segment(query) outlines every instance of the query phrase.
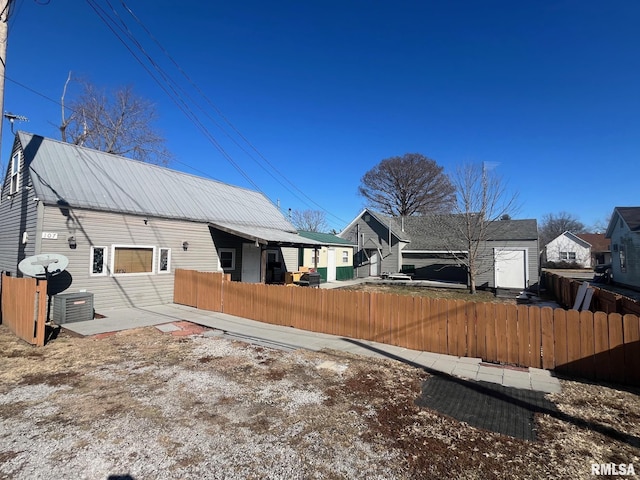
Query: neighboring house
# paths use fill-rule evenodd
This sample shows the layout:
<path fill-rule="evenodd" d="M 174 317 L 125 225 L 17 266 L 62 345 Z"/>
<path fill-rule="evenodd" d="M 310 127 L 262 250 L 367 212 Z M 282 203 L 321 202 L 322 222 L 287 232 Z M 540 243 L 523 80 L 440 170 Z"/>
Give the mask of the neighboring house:
<path fill-rule="evenodd" d="M 319 248 L 302 248 L 298 249 L 298 265 L 304 267 L 315 268 L 320 275 L 322 281 L 348 280 L 354 278 L 353 255 L 354 245 L 349 241 L 335 235 L 325 233 L 298 231 L 299 235 L 306 238 L 320 242 L 325 245 Z"/>
<path fill-rule="evenodd" d="M 157 166 L 23 132 L 17 132 L 0 199 L 0 270 L 20 276 L 17 266 L 23 258 L 44 253 L 62 254 L 69 259 L 68 270 L 52 278 L 52 293 L 86 291 L 94 293 L 94 307 L 139 306 L 172 302 L 174 273 L 177 268 L 205 271 L 225 271 L 234 281 L 263 282 L 275 274 L 275 262 L 282 269 L 297 270 L 297 248 L 318 246 L 318 242 L 298 236 L 295 229 L 271 202 L 261 193 Z M 290 255 L 283 254 L 283 247 L 295 247 Z"/>
<path fill-rule="evenodd" d="M 616 207 L 613 212 L 605 236 L 611 243 L 611 269 L 614 283 L 640 290 L 640 207 Z"/>
<path fill-rule="evenodd" d="M 543 254 L 546 262 L 562 263 L 561 262 L 576 264 L 583 268 L 588 268 L 592 267 L 591 260 L 591 244 L 579 236 L 568 231 L 566 231 L 551 241 L 545 246 Z"/>
<path fill-rule="evenodd" d="M 462 247 L 453 247 L 454 243 L 460 245 L 461 239 L 450 240 L 451 230 L 445 222 L 438 222 L 436 216 L 412 216 L 399 219 L 390 217 L 365 209 L 339 234 L 356 245 L 355 268 L 357 277 L 375 276 L 385 273 L 407 272 L 412 274 L 414 279 L 450 281 L 468 283 L 467 274 L 459 259 L 466 258 L 468 252 Z M 486 242 L 481 242 L 479 257 L 482 263 L 478 271 L 477 286 L 492 288 L 525 288 L 538 282 L 538 236 L 536 220 L 504 220 L 492 223 Z"/>
<path fill-rule="evenodd" d="M 598 265 L 611 264 L 611 243 L 603 233 L 582 233 L 576 235 L 583 240 L 590 244 L 591 263 L 591 267 L 595 267 Z"/>

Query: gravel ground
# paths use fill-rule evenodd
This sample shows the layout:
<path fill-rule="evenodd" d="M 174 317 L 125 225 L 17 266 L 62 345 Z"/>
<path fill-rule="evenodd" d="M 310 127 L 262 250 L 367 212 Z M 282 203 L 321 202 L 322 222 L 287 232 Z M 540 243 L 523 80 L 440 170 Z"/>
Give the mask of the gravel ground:
<path fill-rule="evenodd" d="M 285 352 L 193 333 L 189 336 L 173 336 L 149 327 L 97 338 L 78 338 L 62 335 L 41 348 L 30 347 L 16 339 L 4 326 L 0 326 L 0 479 L 270 479 L 557 478 L 590 478 L 591 463 L 633 463 L 640 474 L 640 404 L 638 392 L 563 380 L 563 393 L 551 395 L 563 415 L 537 417 L 538 441 L 528 442 L 482 430 L 415 405 L 427 373 L 397 362 L 353 356 L 338 352 Z"/>

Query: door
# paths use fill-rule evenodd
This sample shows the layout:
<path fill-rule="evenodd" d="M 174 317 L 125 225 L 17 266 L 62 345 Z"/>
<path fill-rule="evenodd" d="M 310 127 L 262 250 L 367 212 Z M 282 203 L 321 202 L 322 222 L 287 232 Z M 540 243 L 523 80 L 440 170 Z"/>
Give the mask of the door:
<path fill-rule="evenodd" d="M 331 282 L 336 280 L 336 252 L 335 248 L 328 248 L 327 269 L 327 282 Z"/>
<path fill-rule="evenodd" d="M 242 254 L 242 258 L 241 281 L 247 283 L 260 283 L 261 279 L 260 277 L 261 269 L 260 271 L 261 261 L 261 248 L 252 243 L 243 243 Z"/>
<path fill-rule="evenodd" d="M 524 289 L 526 285 L 526 254 L 525 250 L 496 249 L 494 253 L 495 257 L 495 288 Z"/>
<path fill-rule="evenodd" d="M 373 276 L 378 276 L 379 274 L 379 258 L 377 250 L 372 250 L 370 254 L 370 275 Z"/>

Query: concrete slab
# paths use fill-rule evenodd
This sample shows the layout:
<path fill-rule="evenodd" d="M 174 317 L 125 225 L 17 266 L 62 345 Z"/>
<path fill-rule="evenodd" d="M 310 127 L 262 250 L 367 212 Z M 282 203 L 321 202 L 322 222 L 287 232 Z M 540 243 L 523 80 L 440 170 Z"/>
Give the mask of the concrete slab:
<path fill-rule="evenodd" d="M 502 375 L 500 374 L 488 374 L 484 372 L 479 371 L 476 376 L 476 381 L 481 381 L 493 383 L 502 384 Z"/>
<path fill-rule="evenodd" d="M 514 377 L 503 376 L 503 380 L 502 385 L 508 387 L 531 390 L 531 383 L 528 375 L 524 376 Z"/>
<path fill-rule="evenodd" d="M 181 330 L 181 328 L 177 326 L 172 323 L 167 324 L 155 325 L 155 327 L 159 330 L 164 333 L 167 333 Z"/>
<path fill-rule="evenodd" d="M 555 382 L 544 382 L 531 378 L 531 389 L 534 390 L 547 393 L 557 393 L 561 391 L 561 386 L 559 381 Z"/>
<path fill-rule="evenodd" d="M 457 364 L 453 371 L 452 375 L 463 378 L 472 379 L 476 379 L 478 373 L 478 369 L 476 366 L 475 368 L 464 364 Z"/>
<path fill-rule="evenodd" d="M 431 365 L 431 369 L 451 375 L 453 371 L 457 365 L 456 361 L 453 359 L 456 357 L 452 357 L 452 359 L 450 360 L 439 359 Z"/>

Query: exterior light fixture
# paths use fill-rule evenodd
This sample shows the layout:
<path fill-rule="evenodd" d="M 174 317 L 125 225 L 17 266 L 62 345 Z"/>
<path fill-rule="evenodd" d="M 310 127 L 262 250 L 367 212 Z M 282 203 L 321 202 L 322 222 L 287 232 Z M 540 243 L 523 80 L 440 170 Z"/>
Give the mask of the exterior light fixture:
<path fill-rule="evenodd" d="M 69 246 L 71 249 L 75 249 L 77 248 L 77 244 L 76 240 L 74 236 L 70 236 L 69 238 L 68 236 L 68 242 Z"/>
<path fill-rule="evenodd" d="M 183 241 L 182 246 L 183 250 L 186 251 L 187 251 L 189 246 L 189 242 L 187 241 Z"/>

